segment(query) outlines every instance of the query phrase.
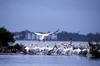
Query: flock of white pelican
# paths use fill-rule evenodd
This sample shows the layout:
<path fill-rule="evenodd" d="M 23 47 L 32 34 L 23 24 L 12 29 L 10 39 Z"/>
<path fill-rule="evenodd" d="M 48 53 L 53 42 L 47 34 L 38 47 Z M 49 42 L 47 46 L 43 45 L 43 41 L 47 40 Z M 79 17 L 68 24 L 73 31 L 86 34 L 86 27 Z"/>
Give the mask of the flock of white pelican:
<path fill-rule="evenodd" d="M 34 45 L 30 47 L 25 47 L 25 49 L 24 53 L 28 54 L 39 55 L 88 55 L 89 53 L 89 47 L 88 46 L 84 47 L 80 46 L 76 46 L 68 44 L 69 45 L 59 44 L 61 45 L 57 44 L 56 44 L 52 47 L 48 46 L 48 45 L 44 47 L 39 47 L 41 46 Z"/>

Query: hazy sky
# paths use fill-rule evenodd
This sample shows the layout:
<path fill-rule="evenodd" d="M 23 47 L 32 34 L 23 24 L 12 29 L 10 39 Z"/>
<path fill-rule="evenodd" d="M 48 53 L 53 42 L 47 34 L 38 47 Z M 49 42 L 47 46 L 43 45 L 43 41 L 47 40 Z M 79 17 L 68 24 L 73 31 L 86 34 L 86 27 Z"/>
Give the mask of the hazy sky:
<path fill-rule="evenodd" d="M 99 32 L 100 34 L 100 0 L 0 0 L 0 27 L 5 26 L 8 30 L 13 31 L 19 31 L 28 29 L 28 30 L 36 32 L 41 31 L 45 32 L 50 31 L 54 31 L 58 29 L 70 32 L 79 32 L 83 34 L 89 33 L 90 32 L 94 33 Z"/>

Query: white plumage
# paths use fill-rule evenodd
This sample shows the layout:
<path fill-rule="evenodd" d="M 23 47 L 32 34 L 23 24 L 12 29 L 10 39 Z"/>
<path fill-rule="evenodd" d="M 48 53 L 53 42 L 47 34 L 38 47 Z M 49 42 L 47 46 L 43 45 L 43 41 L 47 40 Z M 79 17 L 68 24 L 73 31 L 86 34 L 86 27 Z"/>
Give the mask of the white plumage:
<path fill-rule="evenodd" d="M 41 34 L 43 33 L 33 33 L 36 34 L 38 37 L 39 35 L 39 40 L 42 40 L 40 41 L 45 40 L 45 38 L 46 38 L 50 35 L 55 33 L 59 31 L 59 29 L 55 32 L 45 33 Z"/>

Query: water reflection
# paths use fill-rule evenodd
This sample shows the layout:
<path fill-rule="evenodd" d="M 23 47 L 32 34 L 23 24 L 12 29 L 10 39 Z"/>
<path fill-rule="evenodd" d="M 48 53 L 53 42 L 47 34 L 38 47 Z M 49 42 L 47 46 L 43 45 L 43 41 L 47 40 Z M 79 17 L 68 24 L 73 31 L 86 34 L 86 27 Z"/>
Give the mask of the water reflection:
<path fill-rule="evenodd" d="M 49 56 L 35 55 L 37 56 L 33 55 L 0 55 L 0 66 L 23 66 L 21 65 L 26 66 L 52 66 L 50 65 L 57 66 L 99 66 L 100 64 L 100 59 L 96 60 L 98 59 L 91 59 L 87 57 L 73 56 Z"/>

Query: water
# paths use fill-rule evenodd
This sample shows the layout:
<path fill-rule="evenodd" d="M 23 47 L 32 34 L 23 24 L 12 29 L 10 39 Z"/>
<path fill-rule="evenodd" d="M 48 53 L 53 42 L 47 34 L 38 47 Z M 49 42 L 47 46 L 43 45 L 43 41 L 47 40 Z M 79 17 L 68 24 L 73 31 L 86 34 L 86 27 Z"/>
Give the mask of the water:
<path fill-rule="evenodd" d="M 87 57 L 73 56 L 47 56 L 41 55 L 43 56 L 39 55 L 34 56 L 36 55 L 0 55 L 0 66 L 100 66 L 100 59 L 91 59 Z"/>
<path fill-rule="evenodd" d="M 88 57 L 77 56 L 73 55 L 75 56 L 52 56 L 38 55 L 0 55 L 0 66 L 100 66 L 100 59 L 92 59 Z M 44 42 L 40 41 L 42 42 L 36 41 L 17 41 L 14 43 L 19 43 L 24 45 L 27 46 L 31 46 L 31 44 L 36 44 L 40 46 L 47 46 L 45 45 L 53 46 L 54 44 L 58 44 L 61 43 L 59 44 L 64 43 L 69 44 L 69 42 L 65 42 L 53 41 L 49 42 L 49 41 Z M 76 45 L 77 44 L 85 44 L 86 46 L 87 42 L 74 42 L 72 43 Z"/>

